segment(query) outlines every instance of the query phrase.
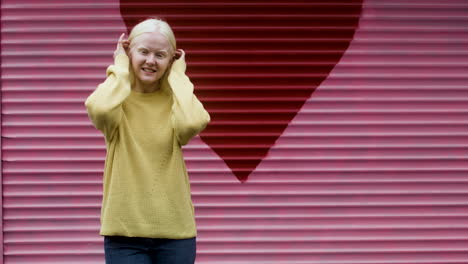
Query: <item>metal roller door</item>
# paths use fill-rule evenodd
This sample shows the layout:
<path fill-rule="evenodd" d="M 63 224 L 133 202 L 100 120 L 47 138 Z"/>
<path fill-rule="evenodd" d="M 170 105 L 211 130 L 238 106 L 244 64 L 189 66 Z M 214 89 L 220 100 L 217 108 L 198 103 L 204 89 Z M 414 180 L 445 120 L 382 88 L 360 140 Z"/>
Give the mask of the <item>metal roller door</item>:
<path fill-rule="evenodd" d="M 188 72 L 196 86 L 196 93 L 211 114 L 213 121 L 204 133 L 184 148 L 191 181 L 199 233 L 197 263 L 236 264 L 352 264 L 417 264 L 468 263 L 468 49 L 468 0 L 417 0 L 245 1 L 149 1 L 99 0 L 63 1 L 1 0 L 2 113 L 1 118 L 3 233 L 3 263 L 104 263 L 102 239 L 98 234 L 105 147 L 102 135 L 91 126 L 84 107 L 84 100 L 103 79 L 118 37 L 139 19 L 151 15 L 164 17 L 174 28 L 179 46 L 187 52 Z"/>

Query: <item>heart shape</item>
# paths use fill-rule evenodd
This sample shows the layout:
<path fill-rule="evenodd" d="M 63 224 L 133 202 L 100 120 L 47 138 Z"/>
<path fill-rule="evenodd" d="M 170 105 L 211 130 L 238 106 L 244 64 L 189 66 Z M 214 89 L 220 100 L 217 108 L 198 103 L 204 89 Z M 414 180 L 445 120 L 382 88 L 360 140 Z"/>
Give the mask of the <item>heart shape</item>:
<path fill-rule="evenodd" d="M 247 181 L 249 175 L 263 159 L 306 101 L 339 61 L 351 42 L 358 25 L 362 7 L 362 0 L 343 1 L 302 1 L 291 3 L 269 1 L 254 3 L 238 1 L 234 3 L 198 2 L 193 0 L 176 3 L 169 1 L 140 0 L 137 5 L 130 0 L 120 0 L 120 11 L 128 31 L 136 24 L 147 17 L 156 16 L 164 19 L 172 26 L 180 47 L 186 51 L 188 62 L 187 72 L 195 86 L 197 95 L 211 115 L 212 121 L 200 135 L 201 139 L 218 154 L 241 182 Z"/>

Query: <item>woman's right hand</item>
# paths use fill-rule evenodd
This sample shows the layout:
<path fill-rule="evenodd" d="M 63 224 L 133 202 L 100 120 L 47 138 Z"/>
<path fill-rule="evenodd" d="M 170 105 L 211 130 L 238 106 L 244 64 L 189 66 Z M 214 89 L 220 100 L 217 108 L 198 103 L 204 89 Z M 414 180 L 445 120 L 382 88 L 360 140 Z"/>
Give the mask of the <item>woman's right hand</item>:
<path fill-rule="evenodd" d="M 123 53 L 127 55 L 129 54 L 127 52 L 129 47 L 129 42 L 128 40 L 123 37 L 125 37 L 125 33 L 122 33 L 117 44 L 117 47 L 115 51 L 114 52 L 114 59 L 119 54 Z"/>

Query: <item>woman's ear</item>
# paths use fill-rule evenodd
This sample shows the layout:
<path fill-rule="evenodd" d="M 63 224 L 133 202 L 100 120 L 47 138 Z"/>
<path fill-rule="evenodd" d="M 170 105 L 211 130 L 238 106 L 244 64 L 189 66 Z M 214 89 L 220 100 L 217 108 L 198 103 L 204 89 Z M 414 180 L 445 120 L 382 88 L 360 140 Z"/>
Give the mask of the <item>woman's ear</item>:
<path fill-rule="evenodd" d="M 168 68 L 169 70 L 171 68 L 176 59 L 175 56 L 172 56 L 172 58 L 170 60 Z"/>
<path fill-rule="evenodd" d="M 182 51 L 179 49 L 178 48 L 175 52 L 174 57 L 175 59 L 179 59 L 182 55 Z"/>
<path fill-rule="evenodd" d="M 181 55 L 182 54 L 178 51 L 180 50 L 176 50 L 173 55 L 171 59 L 169 64 L 169 68 L 171 68 L 173 63 L 175 62 L 175 60 L 179 59 Z"/>
<path fill-rule="evenodd" d="M 131 55 L 130 54 L 130 42 L 127 40 L 126 40 L 122 42 L 122 45 L 124 49 L 127 56 Z"/>

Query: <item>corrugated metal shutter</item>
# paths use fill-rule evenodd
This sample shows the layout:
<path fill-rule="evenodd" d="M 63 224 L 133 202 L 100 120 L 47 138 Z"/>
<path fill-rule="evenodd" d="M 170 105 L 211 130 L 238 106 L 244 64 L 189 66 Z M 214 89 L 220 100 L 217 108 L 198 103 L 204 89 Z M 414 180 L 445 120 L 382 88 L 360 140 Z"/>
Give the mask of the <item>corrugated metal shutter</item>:
<path fill-rule="evenodd" d="M 360 263 L 409 263 L 413 264 L 468 263 L 468 186 L 467 146 L 468 98 L 468 0 L 368 0 L 363 2 L 358 30 L 354 31 L 361 8 L 360 1 L 299 1 L 289 2 L 270 1 L 188 2 L 164 3 L 160 1 L 127 3 L 114 0 L 49 1 L 38 3 L 32 0 L 2 0 L 2 13 L 2 143 L 4 263 L 103 263 L 102 239 L 98 236 L 101 181 L 105 150 L 103 138 L 90 124 L 83 105 L 84 100 L 103 78 L 118 36 L 141 15 L 163 15 L 174 27 L 180 47 L 186 49 L 190 75 L 197 86 L 197 93 L 215 119 L 207 130 L 184 149 L 191 179 L 199 232 L 197 263 L 325 263 L 329 264 Z M 302 99 L 312 93 L 311 97 L 298 106 Z M 240 97 L 254 98 L 253 103 Z"/>

